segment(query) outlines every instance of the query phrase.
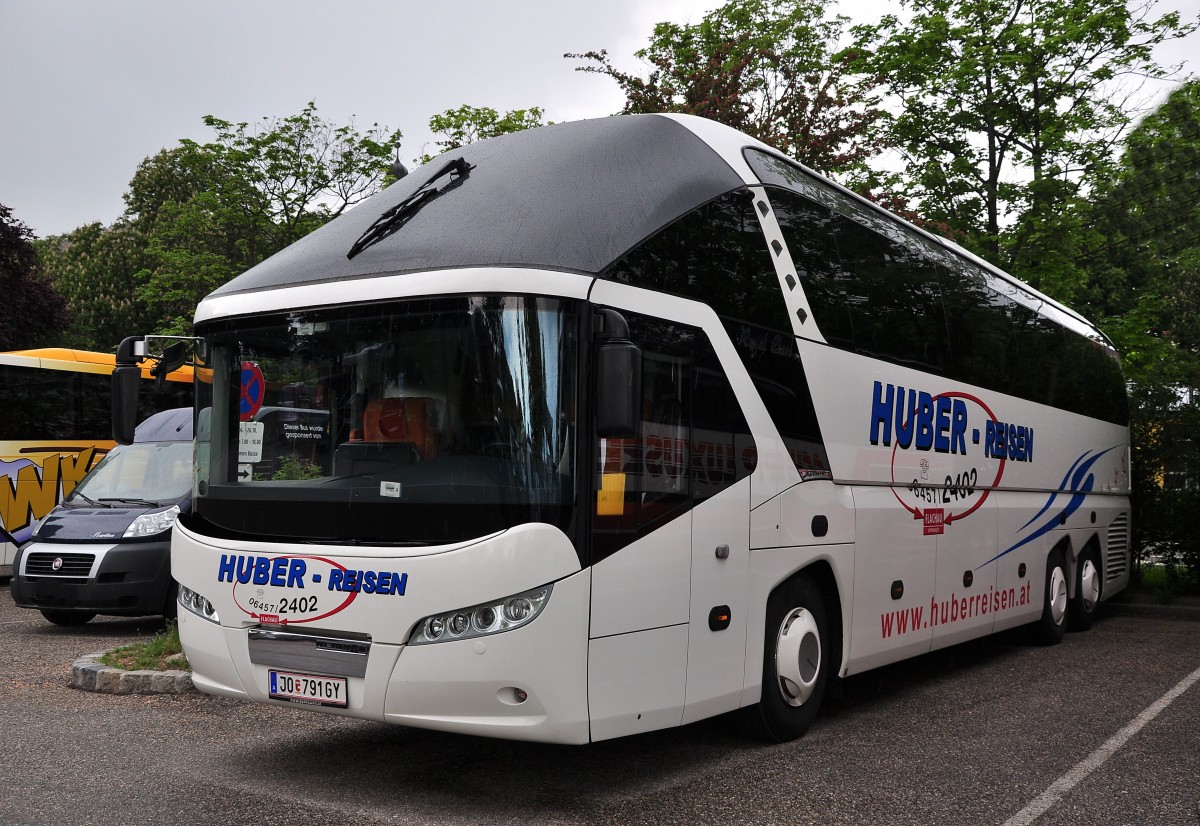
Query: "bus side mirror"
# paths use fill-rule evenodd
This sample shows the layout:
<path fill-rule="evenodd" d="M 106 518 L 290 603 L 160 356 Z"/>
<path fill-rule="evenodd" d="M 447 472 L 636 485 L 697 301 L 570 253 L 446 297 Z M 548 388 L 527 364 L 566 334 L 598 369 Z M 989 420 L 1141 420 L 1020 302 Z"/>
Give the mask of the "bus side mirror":
<path fill-rule="evenodd" d="M 112 374 L 112 410 L 113 438 L 120 444 L 127 445 L 132 443 L 137 422 L 137 410 L 138 394 L 141 377 L 141 369 L 135 365 L 116 366 Z"/>
<path fill-rule="evenodd" d="M 155 391 L 161 391 L 165 385 L 168 374 L 176 370 L 186 363 L 191 342 L 177 341 L 166 348 L 156 364 L 151 367 L 150 373 L 155 379 Z"/>
<path fill-rule="evenodd" d="M 598 438 L 626 438 L 637 436 L 641 418 L 641 350 L 634 344 L 626 340 L 607 340 L 599 345 L 597 361 L 597 390 L 596 427 Z"/>

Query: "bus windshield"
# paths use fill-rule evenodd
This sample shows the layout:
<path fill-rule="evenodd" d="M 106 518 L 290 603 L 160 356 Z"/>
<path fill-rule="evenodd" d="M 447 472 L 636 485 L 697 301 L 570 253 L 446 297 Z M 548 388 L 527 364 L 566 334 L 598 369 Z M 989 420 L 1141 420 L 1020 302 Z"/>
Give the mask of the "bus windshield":
<path fill-rule="evenodd" d="M 334 543 L 431 544 L 468 540 L 532 520 L 567 526 L 575 499 L 574 422 L 580 309 L 578 303 L 547 298 L 486 296 L 412 300 L 231 321 L 205 330 L 208 360 L 197 373 L 198 408 L 196 512 L 213 529 L 235 535 Z"/>

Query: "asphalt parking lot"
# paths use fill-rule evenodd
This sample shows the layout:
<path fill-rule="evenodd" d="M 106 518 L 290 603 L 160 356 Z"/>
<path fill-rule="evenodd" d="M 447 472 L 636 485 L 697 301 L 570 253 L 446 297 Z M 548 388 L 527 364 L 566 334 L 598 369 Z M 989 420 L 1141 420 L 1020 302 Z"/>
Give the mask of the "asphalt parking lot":
<path fill-rule="evenodd" d="M 1087 633 L 1071 634 L 1056 648 L 1033 647 L 1012 634 L 972 643 L 850 679 L 807 737 L 792 744 L 767 745 L 742 737 L 728 719 L 583 747 L 545 746 L 436 734 L 191 694 L 147 697 L 92 694 L 67 687 L 71 663 L 79 655 L 154 634 L 156 620 L 98 619 L 80 629 L 60 629 L 13 605 L 7 587 L 0 587 L 0 728 L 5 772 L 0 785 L 0 824 L 226 824 L 545 823 L 1200 824 L 1200 621 L 1108 611 Z"/>

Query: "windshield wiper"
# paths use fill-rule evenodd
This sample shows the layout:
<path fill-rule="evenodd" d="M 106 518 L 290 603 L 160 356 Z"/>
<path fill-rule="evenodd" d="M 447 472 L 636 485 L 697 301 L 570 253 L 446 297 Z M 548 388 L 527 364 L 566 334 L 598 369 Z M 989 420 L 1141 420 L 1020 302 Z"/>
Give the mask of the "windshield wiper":
<path fill-rule="evenodd" d="M 428 202 L 460 186 L 474 167 L 461 157 L 450 161 L 433 175 L 430 179 L 409 196 L 380 215 L 352 246 L 347 254 L 347 259 L 352 259 L 364 250 L 395 233 Z M 433 183 L 448 174 L 452 176 L 450 182 L 440 189 L 434 188 Z"/>
<path fill-rule="evenodd" d="M 103 501 L 99 502 L 95 501 L 83 494 L 77 488 L 73 494 L 72 498 L 77 497 L 82 499 L 90 505 L 94 507 L 101 507 L 112 508 L 112 504 L 104 504 Z"/>
<path fill-rule="evenodd" d="M 112 497 L 100 498 L 101 503 L 112 502 L 118 502 L 131 505 L 140 505 L 148 507 L 158 507 L 162 503 L 136 498 Z"/>

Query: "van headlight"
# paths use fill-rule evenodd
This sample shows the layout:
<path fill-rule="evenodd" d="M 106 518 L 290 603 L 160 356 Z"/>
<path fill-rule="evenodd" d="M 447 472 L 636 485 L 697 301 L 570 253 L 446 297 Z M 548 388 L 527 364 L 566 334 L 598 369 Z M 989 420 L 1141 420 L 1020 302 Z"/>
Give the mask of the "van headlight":
<path fill-rule="evenodd" d="M 219 624 L 219 618 L 215 609 L 209 600 L 200 594 L 189 589 L 183 585 L 179 585 L 178 594 L 178 603 L 189 611 L 206 620 Z"/>
<path fill-rule="evenodd" d="M 466 639 L 505 632 L 528 624 L 540 614 L 548 601 L 552 588 L 552 584 L 498 600 L 426 617 L 419 622 L 409 641 L 411 646 Z"/>
<path fill-rule="evenodd" d="M 134 520 L 123 534 L 124 538 L 146 537 L 156 535 L 168 530 L 172 527 L 180 513 L 180 509 L 177 504 L 165 510 L 141 515 Z"/>

